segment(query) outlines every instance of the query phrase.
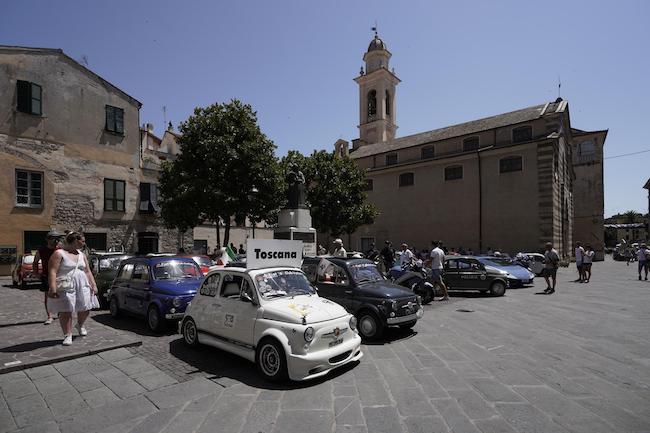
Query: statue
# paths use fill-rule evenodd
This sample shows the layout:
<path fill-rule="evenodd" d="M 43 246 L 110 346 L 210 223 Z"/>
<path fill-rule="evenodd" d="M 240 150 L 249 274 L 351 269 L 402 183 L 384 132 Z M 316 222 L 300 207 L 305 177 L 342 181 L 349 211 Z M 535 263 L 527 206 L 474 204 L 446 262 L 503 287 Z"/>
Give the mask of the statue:
<path fill-rule="evenodd" d="M 291 164 L 290 169 L 284 177 L 288 184 L 287 196 L 288 202 L 286 208 L 290 209 L 305 208 L 305 178 L 303 173 L 301 172 L 296 164 Z"/>

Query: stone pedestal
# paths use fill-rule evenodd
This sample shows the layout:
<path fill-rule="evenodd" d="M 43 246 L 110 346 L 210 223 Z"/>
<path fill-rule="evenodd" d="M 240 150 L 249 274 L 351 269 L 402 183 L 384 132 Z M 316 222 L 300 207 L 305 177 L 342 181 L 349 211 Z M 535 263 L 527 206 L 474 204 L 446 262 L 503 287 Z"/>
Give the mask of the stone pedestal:
<path fill-rule="evenodd" d="M 282 209 L 278 217 L 278 226 L 274 231 L 274 239 L 298 240 L 303 242 L 303 250 L 305 256 L 316 256 L 317 250 L 316 230 L 311 227 L 312 221 L 309 209 L 303 208 L 296 208 L 294 209 Z"/>

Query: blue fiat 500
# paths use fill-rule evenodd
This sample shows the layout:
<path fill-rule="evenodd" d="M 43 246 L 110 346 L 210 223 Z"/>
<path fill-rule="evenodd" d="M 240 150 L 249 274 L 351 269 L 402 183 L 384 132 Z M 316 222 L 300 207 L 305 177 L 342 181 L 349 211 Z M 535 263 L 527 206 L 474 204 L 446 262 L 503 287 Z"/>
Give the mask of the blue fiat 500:
<path fill-rule="evenodd" d="M 122 262 L 108 294 L 110 312 L 113 317 L 117 317 L 123 313 L 145 317 L 149 328 L 155 332 L 163 331 L 168 321 L 182 319 L 187 306 L 194 296 L 203 279 L 201 270 L 192 258 L 167 256 L 168 257 L 139 257 L 128 259 Z"/>

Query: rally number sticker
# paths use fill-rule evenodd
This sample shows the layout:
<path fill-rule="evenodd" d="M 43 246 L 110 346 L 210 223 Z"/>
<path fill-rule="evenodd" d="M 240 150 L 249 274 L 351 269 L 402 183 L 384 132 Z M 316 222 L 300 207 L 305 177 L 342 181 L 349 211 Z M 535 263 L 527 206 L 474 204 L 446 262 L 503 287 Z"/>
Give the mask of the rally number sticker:
<path fill-rule="evenodd" d="M 235 324 L 235 315 L 229 314 L 227 314 L 225 315 L 224 326 L 229 328 L 233 328 Z"/>

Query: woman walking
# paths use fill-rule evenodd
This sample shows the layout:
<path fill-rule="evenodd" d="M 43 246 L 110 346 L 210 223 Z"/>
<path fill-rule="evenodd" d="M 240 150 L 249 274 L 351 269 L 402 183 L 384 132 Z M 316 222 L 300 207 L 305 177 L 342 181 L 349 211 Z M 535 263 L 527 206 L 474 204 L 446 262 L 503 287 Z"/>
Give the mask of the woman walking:
<path fill-rule="evenodd" d="M 65 238 L 66 243 L 65 247 L 54 252 L 49 262 L 49 290 L 48 295 L 50 299 L 49 306 L 50 312 L 59 314 L 59 320 L 64 336 L 63 345 L 72 345 L 72 314 L 77 313 L 77 323 L 76 327 L 80 336 L 87 336 L 87 331 L 84 324 L 92 307 L 92 298 L 97 292 L 97 286 L 84 254 L 80 250 L 85 246 L 84 234 L 72 231 Z"/>

